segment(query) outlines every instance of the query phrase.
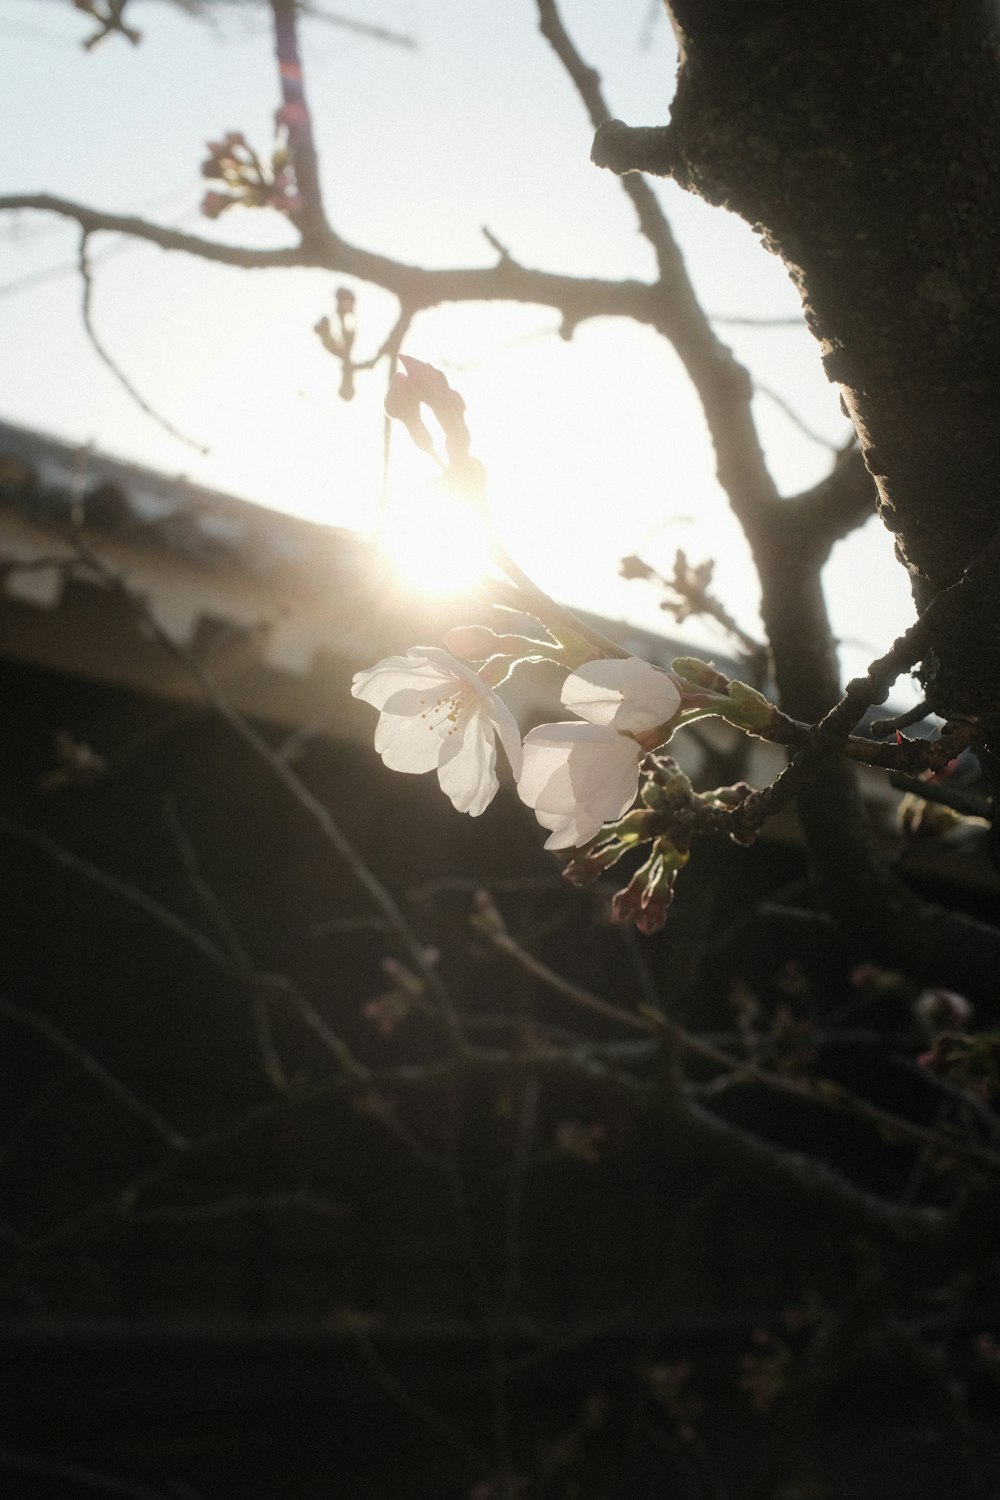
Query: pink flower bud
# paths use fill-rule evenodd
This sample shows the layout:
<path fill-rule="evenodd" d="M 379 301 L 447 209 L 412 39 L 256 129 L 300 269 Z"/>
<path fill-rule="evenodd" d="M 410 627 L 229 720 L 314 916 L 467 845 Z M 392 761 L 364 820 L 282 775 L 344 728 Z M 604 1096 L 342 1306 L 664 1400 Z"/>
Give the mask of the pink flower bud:
<path fill-rule="evenodd" d="M 503 642 L 509 638 L 501 637 L 487 627 L 467 625 L 454 627 L 447 631 L 442 640 L 444 648 L 463 661 L 483 661 L 504 650 Z"/>
<path fill-rule="evenodd" d="M 285 102 L 275 112 L 275 124 L 290 129 L 298 128 L 308 123 L 308 110 L 302 101 Z"/>
<path fill-rule="evenodd" d="M 209 190 L 203 197 L 200 206 L 201 213 L 211 219 L 216 219 L 227 209 L 234 204 L 237 200 L 231 196 Z"/>

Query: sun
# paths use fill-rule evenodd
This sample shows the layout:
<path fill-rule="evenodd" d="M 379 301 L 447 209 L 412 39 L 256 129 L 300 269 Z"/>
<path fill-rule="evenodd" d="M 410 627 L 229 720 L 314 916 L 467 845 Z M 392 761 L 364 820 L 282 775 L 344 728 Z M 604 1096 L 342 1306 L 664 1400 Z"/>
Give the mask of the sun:
<path fill-rule="evenodd" d="M 429 596 L 443 596 L 467 592 L 492 571 L 489 524 L 479 507 L 436 484 L 418 486 L 390 494 L 378 531 L 378 541 L 394 572 L 407 587 Z"/>

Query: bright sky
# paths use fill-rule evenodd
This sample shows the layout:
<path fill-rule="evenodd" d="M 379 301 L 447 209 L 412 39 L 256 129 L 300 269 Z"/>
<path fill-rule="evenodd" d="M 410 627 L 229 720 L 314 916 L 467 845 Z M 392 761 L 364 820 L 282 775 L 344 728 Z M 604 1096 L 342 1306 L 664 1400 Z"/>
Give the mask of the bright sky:
<path fill-rule="evenodd" d="M 93 315 L 100 336 L 148 402 L 212 451 L 204 458 L 167 435 L 138 410 L 96 358 L 80 326 L 75 230 L 45 215 L 0 216 L 0 332 L 7 375 L 0 416 L 290 511 L 366 530 L 378 522 L 384 373 L 361 378 L 354 403 L 337 400 L 338 368 L 311 331 L 343 279 L 314 271 L 240 272 L 101 237 L 90 244 L 96 272 Z M 304 62 L 329 209 L 338 231 L 358 245 L 426 265 L 484 265 L 493 260 L 484 225 L 526 265 L 578 274 L 649 277 L 653 259 L 618 183 L 589 164 L 590 128 L 576 95 L 537 30 L 533 0 L 339 0 L 335 10 L 415 37 L 416 48 L 386 45 L 315 19 L 303 23 Z M 610 319 L 584 324 L 568 344 L 555 336 L 556 317 L 544 308 L 455 305 L 420 316 L 405 349 L 442 366 L 465 397 L 478 456 L 487 464 L 493 508 L 511 551 L 547 590 L 577 604 L 646 626 L 673 629 L 646 587 L 617 578 L 617 559 L 636 550 L 668 571 L 675 547 L 717 560 L 718 592 L 744 625 L 756 628 L 756 594 L 744 547 L 717 488 L 701 413 L 668 345 L 650 332 Z M 131 0 L 127 17 L 145 33 L 136 49 L 114 36 L 90 54 L 79 45 L 95 24 L 65 0 L 0 0 L 6 120 L 0 192 L 46 191 L 248 244 L 292 244 L 293 230 L 277 213 L 236 209 L 214 225 L 198 214 L 204 141 L 236 128 L 266 152 L 277 100 L 266 7 L 209 5 L 214 21 L 197 20 L 162 0 Z M 647 0 L 564 0 L 563 15 L 586 58 L 600 70 L 612 109 L 633 124 L 663 121 L 674 73 L 672 37 Z M 799 304 L 783 270 L 743 224 L 662 183 L 657 185 L 708 311 L 764 318 L 795 314 Z M 907 584 L 875 522 L 837 549 L 827 572 L 832 612 L 851 673 L 881 651 L 912 617 Z M 828 441 L 843 442 L 848 430 L 805 328 L 721 330 L 755 375 Z M 775 401 L 760 394 L 756 407 L 769 458 L 785 491 L 804 488 L 829 470 L 830 451 L 804 435 Z M 357 283 L 358 356 L 373 352 L 395 317 L 392 298 Z"/>

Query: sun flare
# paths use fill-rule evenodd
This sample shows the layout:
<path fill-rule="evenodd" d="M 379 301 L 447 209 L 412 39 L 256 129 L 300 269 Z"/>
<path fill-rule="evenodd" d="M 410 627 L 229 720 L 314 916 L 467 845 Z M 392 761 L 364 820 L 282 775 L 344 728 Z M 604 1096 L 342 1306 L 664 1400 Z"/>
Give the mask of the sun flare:
<path fill-rule="evenodd" d="M 446 595 L 465 591 L 475 586 L 492 569 L 487 522 L 477 509 L 459 497 L 435 487 L 423 489 L 420 494 L 399 495 L 390 499 L 379 528 L 379 543 L 394 571 L 408 587 L 428 595 Z"/>

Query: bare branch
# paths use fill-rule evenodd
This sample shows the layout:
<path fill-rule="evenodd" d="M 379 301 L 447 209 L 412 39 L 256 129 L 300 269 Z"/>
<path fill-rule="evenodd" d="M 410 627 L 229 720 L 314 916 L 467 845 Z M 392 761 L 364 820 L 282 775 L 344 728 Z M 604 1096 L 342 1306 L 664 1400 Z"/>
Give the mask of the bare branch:
<path fill-rule="evenodd" d="M 138 1483 L 124 1480 L 86 1466 L 19 1453 L 0 1447 L 0 1469 L 66 1482 L 101 1494 L 118 1497 L 122 1500 L 171 1500 L 167 1492 Z"/>
<path fill-rule="evenodd" d="M 876 493 L 874 482 L 866 469 L 860 449 L 852 443 L 849 449 L 841 454 L 830 474 L 809 490 L 787 499 L 782 503 L 790 526 L 794 525 L 810 553 L 817 549 L 824 560 L 833 545 L 875 515 Z"/>
<path fill-rule="evenodd" d="M 435 966 L 429 962 L 422 942 L 405 917 L 399 905 L 354 848 L 327 807 L 316 797 L 288 764 L 280 749 L 275 749 L 227 700 L 208 673 L 163 630 L 144 597 L 135 592 L 121 574 L 105 563 L 77 537 L 76 544 L 81 557 L 99 581 L 127 604 L 162 648 L 179 663 L 198 686 L 215 713 L 266 765 L 342 860 L 383 917 L 426 984 L 456 1047 L 462 1048 L 461 1029 L 448 992 Z M 341 1063 L 351 1072 L 368 1076 L 308 1002 L 300 1011 L 307 1023 L 333 1047 Z M 201 941 L 217 963 L 221 959 L 230 973 L 234 968 L 229 957 L 202 936 Z M 269 976 L 270 981 L 280 983 L 291 996 L 299 996 L 291 981 Z M 173 923 L 183 929 L 187 926 L 174 917 Z M 0 819 L 0 828 L 7 826 L 8 820 Z"/>
<path fill-rule="evenodd" d="M 183 1151 L 189 1144 L 189 1139 L 180 1132 L 153 1107 L 144 1101 L 120 1079 L 106 1069 L 94 1055 L 77 1043 L 47 1018 L 25 1010 L 0 995 L 0 1013 L 14 1023 L 27 1028 L 44 1037 L 56 1050 L 76 1063 L 105 1090 L 129 1111 L 148 1125 L 174 1150 Z"/>
<path fill-rule="evenodd" d="M 270 0 L 274 24 L 275 46 L 282 100 L 277 119 L 287 130 L 301 207 L 295 217 L 305 243 L 324 240 L 329 233 L 324 210 L 319 175 L 318 158 L 313 135 L 310 110 L 306 99 L 303 70 L 298 39 L 297 0 Z"/>
<path fill-rule="evenodd" d="M 957 1140 L 891 1113 L 825 1079 L 797 1079 L 734 1056 L 685 1029 L 659 1009 L 644 1007 L 639 1013 L 628 1011 L 568 980 L 529 953 L 503 927 L 477 920 L 475 929 L 497 949 L 573 1004 L 629 1027 L 664 1036 L 685 1051 L 729 1073 L 804 1103 L 819 1105 L 864 1121 L 879 1131 L 937 1150 L 943 1155 L 956 1154 L 996 1172 L 1000 1170 L 1000 1154 L 973 1142 Z"/>
<path fill-rule="evenodd" d="M 363 280 L 391 292 L 414 313 L 447 302 L 482 301 L 516 301 L 554 307 L 572 326 L 594 317 L 621 316 L 655 327 L 660 316 L 655 286 L 645 282 L 568 276 L 526 267 L 511 259 L 490 267 L 427 269 L 357 248 L 329 230 L 322 241 L 271 250 L 257 250 L 225 243 L 156 224 L 137 216 L 104 212 L 49 193 L 0 195 L 0 212 L 19 210 L 47 212 L 75 221 L 89 235 L 103 231 L 125 235 L 168 251 L 185 253 L 209 261 L 244 269 L 304 268 L 323 269 Z"/>
<path fill-rule="evenodd" d="M 313 3 L 312 0 L 300 0 L 299 7 L 300 13 L 310 19 L 320 21 L 355 34 L 364 36 L 374 40 L 414 50 L 420 45 L 414 35 L 358 19 Z"/>
<path fill-rule="evenodd" d="M 641 228 L 656 253 L 659 274 L 655 289 L 658 314 L 652 324 L 672 342 L 702 403 L 716 455 L 718 479 L 744 529 L 751 538 L 778 504 L 778 491 L 767 468 L 751 408 L 753 388 L 749 374 L 718 339 L 699 302 L 668 221 L 652 189 L 640 176 L 623 176 L 621 184 L 636 208 Z M 583 61 L 563 25 L 554 0 L 537 0 L 541 30 L 554 48 L 585 104 L 600 139 L 610 114 L 602 94 L 598 74 Z"/>
<path fill-rule="evenodd" d="M 81 316 L 86 333 L 96 353 L 125 391 L 142 411 L 173 437 L 204 456 L 210 449 L 184 433 L 149 404 L 113 359 L 98 337 L 93 324 L 92 312 L 93 282 L 88 253 L 88 232 L 85 228 L 81 234 L 78 263 L 82 286 Z"/>
<path fill-rule="evenodd" d="M 840 445 L 817 431 L 806 422 L 791 403 L 778 391 L 755 379 L 755 392 L 773 403 L 805 437 L 814 443 L 834 453 L 839 451 Z"/>
<path fill-rule="evenodd" d="M 163 798 L 164 820 L 175 844 L 190 886 L 216 930 L 222 944 L 253 991 L 254 1015 L 258 1046 L 264 1073 L 275 1088 L 287 1088 L 288 1080 L 275 1044 L 270 1019 L 268 989 L 260 984 L 252 961 L 231 923 L 219 898 L 203 875 L 194 846 L 180 822 L 172 799 Z"/>
<path fill-rule="evenodd" d="M 324 1198 L 306 1189 L 296 1191 L 278 1192 L 261 1195 L 240 1195 L 225 1199 L 201 1203 L 169 1204 L 132 1209 L 124 1216 L 136 1222 L 197 1223 L 256 1213 L 286 1213 L 290 1210 L 342 1221 L 350 1212 L 344 1204 Z"/>
<path fill-rule="evenodd" d="M 957 786 L 952 786 L 946 781 L 924 780 L 912 775 L 897 773 L 889 777 L 893 788 L 932 803 L 949 808 L 961 816 L 979 818 L 989 822 L 993 814 L 993 803 L 989 796 Z"/>
<path fill-rule="evenodd" d="M 434 1433 L 467 1459 L 482 1476 L 488 1473 L 491 1467 L 489 1459 L 483 1452 L 471 1443 L 430 1405 L 407 1389 L 390 1369 L 376 1347 L 368 1331 L 360 1322 L 351 1323 L 349 1313 L 343 1325 L 345 1331 L 352 1339 L 364 1363 L 380 1388 L 401 1408 Z"/>
<path fill-rule="evenodd" d="M 212 966 L 229 976 L 234 976 L 235 970 L 230 957 L 202 932 L 138 888 L 99 868 L 58 843 L 45 834 L 7 817 L 0 815 L 0 833 L 35 848 L 55 863 L 80 876 L 141 912 L 196 952 Z"/>
<path fill-rule="evenodd" d="M 348 1074 L 360 1081 L 367 1081 L 370 1075 L 309 1001 L 287 977 L 247 971 L 202 932 L 132 884 L 121 880 L 78 856 L 44 834 L 9 818 L 0 817 L 0 832 L 38 849 L 45 856 L 132 906 L 193 949 L 218 970 L 250 991 L 255 1000 L 266 1000 L 268 992 L 289 1001 L 308 1028 L 314 1032 Z"/>

